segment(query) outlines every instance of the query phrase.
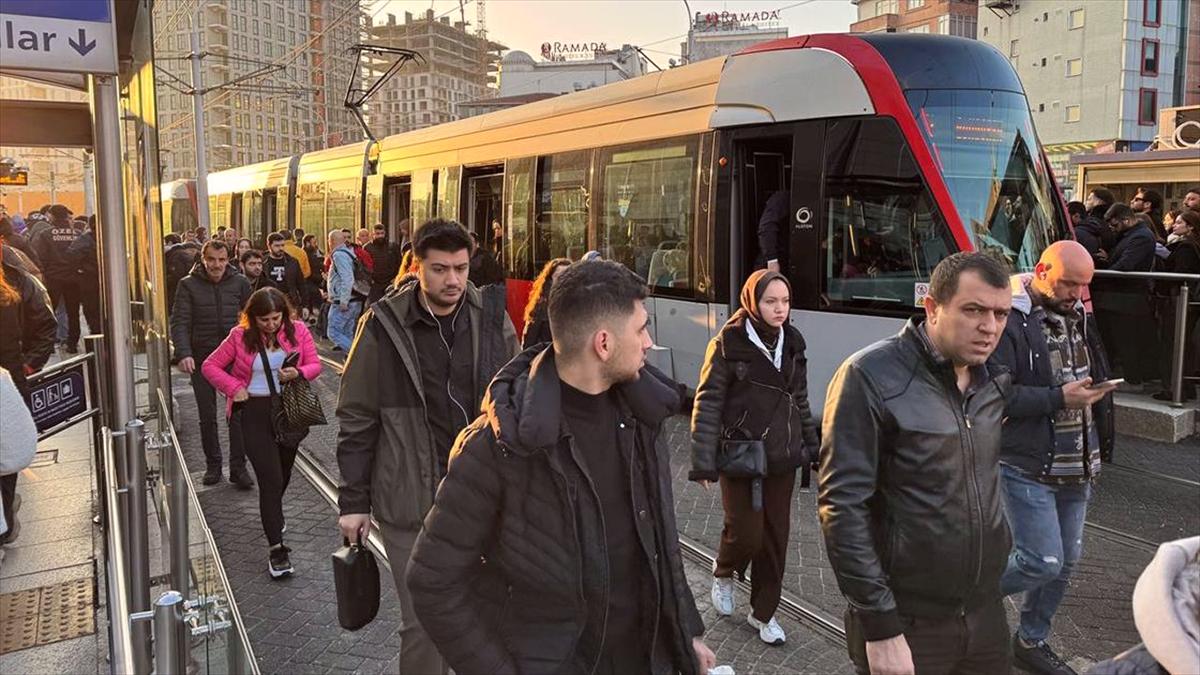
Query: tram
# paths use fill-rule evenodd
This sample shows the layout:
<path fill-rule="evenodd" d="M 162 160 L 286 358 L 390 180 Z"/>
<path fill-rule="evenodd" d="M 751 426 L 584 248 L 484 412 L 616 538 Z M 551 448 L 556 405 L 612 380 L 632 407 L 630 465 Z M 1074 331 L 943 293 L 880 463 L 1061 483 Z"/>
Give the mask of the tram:
<path fill-rule="evenodd" d="M 1015 271 L 1030 270 L 1048 243 L 1069 236 L 1065 208 L 1036 135 L 1021 84 L 1005 56 L 976 40 L 919 34 L 821 34 L 762 43 L 740 53 L 426 129 L 211 174 L 212 226 L 230 225 L 261 239 L 273 228 L 302 228 L 311 235 L 383 222 L 394 232 L 403 219 L 418 223 L 435 216 L 457 219 L 495 249 L 508 275 L 509 312 L 518 322 L 532 280 L 544 263 L 557 256 L 577 259 L 589 249 L 627 266 L 649 284 L 653 337 L 679 381 L 695 387 L 706 345 L 736 306 L 741 280 L 761 261 L 758 222 L 771 195 L 787 203 L 787 220 L 779 232 L 780 258 L 793 285 L 792 320 L 807 338 L 812 406 L 820 412 L 828 379 L 845 356 L 895 331 L 920 307 L 932 267 L 954 251 L 987 249 L 1004 258 Z"/>

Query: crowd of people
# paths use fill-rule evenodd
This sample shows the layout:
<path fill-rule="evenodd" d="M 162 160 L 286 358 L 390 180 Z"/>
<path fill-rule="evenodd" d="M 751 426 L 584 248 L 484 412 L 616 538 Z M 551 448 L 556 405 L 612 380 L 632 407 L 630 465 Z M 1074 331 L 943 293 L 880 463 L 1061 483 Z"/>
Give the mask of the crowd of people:
<path fill-rule="evenodd" d="M 257 489 L 270 577 L 293 574 L 282 507 L 302 433 L 284 433 L 276 423 L 282 390 L 321 375 L 314 331 L 346 354 L 337 407 L 340 531 L 348 541 L 362 541 L 375 519 L 388 554 L 401 609 L 400 672 L 707 672 L 717 664 L 682 564 L 669 453 L 659 436 L 666 417 L 691 414 L 690 480 L 720 491 L 725 520 L 708 598 L 719 616 L 733 616 L 741 602 L 733 580 L 751 575 L 745 620 L 768 646 L 788 641 L 777 616 L 791 536 L 790 513 L 798 473 L 815 470 L 822 537 L 846 607 L 848 653 L 858 673 L 1008 672 L 1014 661 L 1030 672 L 1061 675 L 1075 672 L 1048 645 L 1054 618 L 1082 552 L 1083 528 L 1092 487 L 1114 434 L 1111 398 L 1118 374 L 1136 385 L 1164 379 L 1171 286 L 1093 279 L 1095 269 L 1200 273 L 1200 187 L 1170 219 L 1157 193 L 1142 189 L 1127 206 L 1099 187 L 1069 208 L 1077 239 L 1049 245 L 1031 273 L 1013 275 L 989 253 L 952 254 L 934 268 L 923 312 L 895 335 L 846 358 L 829 384 L 823 421 L 810 410 L 804 335 L 790 320 L 792 285 L 773 257 L 745 280 L 735 313 L 708 345 L 695 395 L 650 365 L 646 283 L 622 265 L 589 252 L 582 260 L 549 259 L 536 278 L 525 310 L 523 342 L 509 317 L 502 270 L 491 252 L 455 221 L 434 218 L 391 242 L 386 228 L 331 231 L 323 245 L 301 230 L 269 234 L 262 250 L 230 228 L 168 235 L 164 259 L 169 295 L 172 361 L 192 381 L 210 486 L 222 481 L 225 462 L 217 425 L 217 392 L 225 398 L 230 483 Z M 51 207 L 23 247 L 0 218 L 0 325 L 19 327 L 18 339 L 0 341 L 0 362 L 17 388 L 47 361 L 57 340 L 69 353 L 79 340 L 78 316 L 57 322 L 50 307 L 84 305 L 96 240 L 63 209 Z M 1141 657 L 1168 664 L 1181 657 L 1148 640 Z M 1003 602 L 1019 595 L 1019 625 L 1010 628 Z M 5 475 L 3 523 L 15 523 Z M 1200 649 L 1195 632 L 1176 649 Z M 1160 321 L 1161 332 L 1145 331 L 1147 317 Z M 1158 619 L 1188 621 L 1169 611 Z"/>

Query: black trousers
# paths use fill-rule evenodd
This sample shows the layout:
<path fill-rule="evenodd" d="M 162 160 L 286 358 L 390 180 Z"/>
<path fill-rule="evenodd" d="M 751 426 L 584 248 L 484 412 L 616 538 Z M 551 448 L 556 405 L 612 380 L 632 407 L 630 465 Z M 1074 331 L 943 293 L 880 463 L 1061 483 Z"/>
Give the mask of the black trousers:
<path fill-rule="evenodd" d="M 16 493 L 16 488 L 19 472 L 0 476 L 0 499 L 2 503 L 4 517 L 7 524 L 7 528 L 4 532 L 0 532 L 0 536 L 6 533 L 13 528 L 14 522 L 14 514 L 13 505 Z"/>
<path fill-rule="evenodd" d="M 81 333 L 80 318 L 81 293 L 78 281 L 74 280 L 61 280 L 47 279 L 47 289 L 52 309 L 56 309 L 60 301 L 64 303 L 64 307 L 68 317 L 68 332 L 67 345 L 78 345 Z"/>
<path fill-rule="evenodd" d="M 103 333 L 100 315 L 100 284 L 99 279 L 83 280 L 80 290 L 80 300 L 84 317 L 87 323 L 90 333 L 96 334 Z"/>
<path fill-rule="evenodd" d="M 218 436 L 217 415 L 217 399 L 216 390 L 200 372 L 200 366 L 203 361 L 201 356 L 194 357 L 196 368 L 189 378 L 195 395 L 203 448 L 205 455 L 207 468 L 211 470 L 220 470 L 223 465 L 223 455 Z M 229 466 L 231 470 L 244 469 L 246 460 L 241 434 L 237 428 L 238 422 L 232 419 L 229 422 Z"/>
<path fill-rule="evenodd" d="M 282 543 L 282 528 L 284 524 L 282 497 L 288 486 L 298 448 L 281 445 L 275 441 L 271 423 L 271 405 L 269 397 L 252 397 L 243 403 L 235 403 L 233 417 L 238 418 L 242 439 L 258 481 L 260 516 L 265 535 L 270 546 Z"/>
<path fill-rule="evenodd" d="M 911 650 L 916 675 L 1006 675 L 1011 672 L 1011 636 L 1002 600 L 999 598 L 965 614 L 941 618 L 918 618 L 901 616 L 904 636 Z M 870 674 L 864 638 L 858 623 L 847 609 L 845 616 L 848 653 L 859 675 Z"/>
<path fill-rule="evenodd" d="M 796 472 L 792 471 L 764 477 L 762 488 L 762 511 L 753 511 L 751 493 L 751 479 L 720 477 L 720 485 L 724 510 L 724 525 L 719 546 L 714 576 L 728 579 L 735 575 L 744 576 L 747 566 L 751 566 L 751 605 L 755 619 L 766 622 L 774 615 L 780 601 L 790 533 L 790 515 Z"/>

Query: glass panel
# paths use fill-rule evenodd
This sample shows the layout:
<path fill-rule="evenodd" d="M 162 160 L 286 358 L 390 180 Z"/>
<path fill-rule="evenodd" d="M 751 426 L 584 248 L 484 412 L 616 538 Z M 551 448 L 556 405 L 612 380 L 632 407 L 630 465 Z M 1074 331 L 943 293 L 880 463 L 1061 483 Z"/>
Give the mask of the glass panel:
<path fill-rule="evenodd" d="M 893 120 L 887 118 L 830 121 L 827 128 L 825 167 L 825 205 L 828 247 L 824 274 L 823 305 L 862 307 L 879 310 L 906 311 L 916 303 L 916 283 L 927 279 L 935 264 L 957 249 L 943 219 L 935 209 L 918 167 Z"/>
<path fill-rule="evenodd" d="M 906 96 L 948 187 L 955 206 L 977 249 L 990 249 L 999 252 L 1017 271 L 1030 271 L 1047 244 L 1068 235 L 1057 198 L 1054 179 L 1043 159 L 1025 97 L 1013 92 L 981 90 L 910 90 Z"/>
<path fill-rule="evenodd" d="M 413 172 L 412 180 L 411 202 L 412 206 L 412 219 L 414 223 L 420 224 L 432 218 L 434 213 L 433 197 L 434 193 L 434 171 L 426 169 Z"/>
<path fill-rule="evenodd" d="M 359 228 L 360 182 L 356 179 L 346 179 L 327 183 L 326 221 L 327 233 L 336 229 L 349 229 L 354 236 Z"/>
<path fill-rule="evenodd" d="M 531 264 L 532 250 L 531 227 L 533 207 L 533 174 L 536 158 L 523 158 L 507 161 L 505 169 L 505 179 L 503 219 L 504 228 L 501 259 L 508 278 L 529 280 L 533 279 L 534 273 Z"/>
<path fill-rule="evenodd" d="M 317 235 L 323 245 L 327 241 L 324 221 L 325 217 L 325 185 L 321 183 L 308 183 L 297 186 L 298 202 L 297 227 L 304 229 L 306 233 Z"/>
<path fill-rule="evenodd" d="M 459 211 L 460 194 L 461 166 L 456 166 L 442 169 L 438 173 L 438 200 L 437 213 L 438 217 L 461 222 Z"/>
<path fill-rule="evenodd" d="M 539 158 L 537 183 L 538 197 L 536 206 L 533 269 L 538 270 L 552 258 L 565 257 L 577 260 L 587 251 L 586 234 L 590 202 L 589 181 L 591 151 L 577 151 Z"/>
<path fill-rule="evenodd" d="M 691 258 L 690 252 L 694 219 L 697 142 L 694 137 L 666 143 L 602 151 L 599 167 L 602 173 L 597 230 L 599 249 L 605 258 L 621 262 L 654 288 L 692 289 Z"/>

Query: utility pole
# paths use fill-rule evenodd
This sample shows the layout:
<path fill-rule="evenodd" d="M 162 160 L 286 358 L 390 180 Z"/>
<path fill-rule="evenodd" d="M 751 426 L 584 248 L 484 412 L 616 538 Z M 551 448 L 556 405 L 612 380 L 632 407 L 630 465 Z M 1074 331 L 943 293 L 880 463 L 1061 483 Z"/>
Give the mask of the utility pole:
<path fill-rule="evenodd" d="M 203 57 L 201 51 L 200 36 L 202 3 L 197 8 L 193 23 L 193 28 L 190 38 L 191 52 L 188 57 L 191 63 L 191 94 L 193 102 L 193 117 L 196 169 L 197 220 L 199 226 L 205 228 L 205 232 L 211 232 L 207 180 L 207 166 L 203 99 L 204 95 L 201 64 Z"/>
<path fill-rule="evenodd" d="M 83 155 L 83 179 L 84 201 L 84 213 L 90 216 L 95 214 L 95 192 L 94 157 L 91 151 L 84 150 Z"/>

